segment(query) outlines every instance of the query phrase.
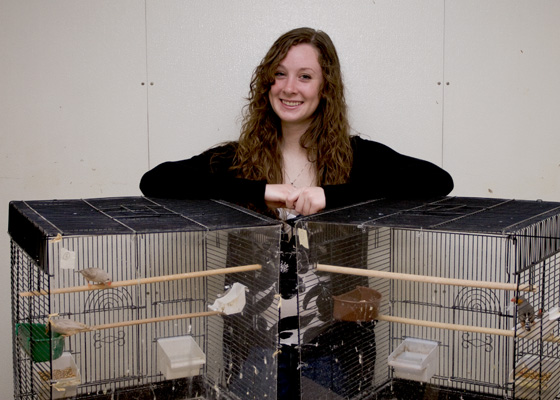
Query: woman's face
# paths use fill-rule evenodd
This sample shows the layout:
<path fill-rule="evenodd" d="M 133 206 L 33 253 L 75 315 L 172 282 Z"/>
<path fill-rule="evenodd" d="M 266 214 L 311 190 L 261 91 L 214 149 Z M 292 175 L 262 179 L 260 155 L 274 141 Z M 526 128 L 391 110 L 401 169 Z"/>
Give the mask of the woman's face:
<path fill-rule="evenodd" d="M 269 93 L 269 100 L 274 111 L 281 120 L 283 132 L 288 128 L 300 128 L 304 131 L 310 125 L 314 113 L 320 103 L 320 92 L 323 81 L 322 70 L 319 64 L 317 51 L 311 44 L 300 44 L 291 47 L 286 56 L 280 63 L 275 74 L 275 82 L 271 87 Z"/>

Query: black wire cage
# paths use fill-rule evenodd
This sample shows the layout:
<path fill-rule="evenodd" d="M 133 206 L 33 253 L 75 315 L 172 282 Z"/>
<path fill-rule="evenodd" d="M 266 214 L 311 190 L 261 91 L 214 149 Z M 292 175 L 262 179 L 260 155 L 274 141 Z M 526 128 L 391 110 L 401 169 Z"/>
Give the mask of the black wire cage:
<path fill-rule="evenodd" d="M 277 295 L 273 290 L 267 298 L 271 306 L 262 310 L 257 295 L 259 285 L 278 286 L 278 250 L 281 230 L 278 222 L 224 202 L 151 199 L 139 197 L 79 200 L 15 201 L 9 204 L 9 233 L 11 237 L 11 257 L 14 394 L 16 399 L 86 398 L 93 399 L 155 398 L 170 399 L 275 398 L 277 332 Z M 109 275 L 111 282 L 89 282 L 77 271 L 95 267 Z M 256 347 L 268 367 L 259 371 L 242 367 Z M 268 326 L 268 335 L 254 335 L 256 324 Z M 271 385 L 255 385 L 255 381 L 270 381 Z"/>
<path fill-rule="evenodd" d="M 495 199 L 447 197 L 428 201 L 399 201 L 379 200 L 299 219 L 295 226 L 298 236 L 301 387 L 303 399 L 471 399 L 560 399 L 560 331 L 558 321 L 560 310 L 560 203 Z"/>
<path fill-rule="evenodd" d="M 76 200 L 18 201 L 9 204 L 9 230 L 12 240 L 12 314 L 15 399 L 85 398 L 90 399 L 160 398 L 169 399 L 275 399 L 278 346 L 278 311 L 282 306 L 279 285 L 281 223 L 224 202 L 127 198 Z M 292 227 L 297 237 L 299 340 L 301 399 L 386 399 L 447 398 L 560 399 L 559 308 L 560 203 L 451 197 L 426 201 L 400 201 L 378 200 L 295 220 Z M 91 267 L 98 267 L 110 275 L 112 284 L 87 282 L 78 271 Z M 71 320 L 73 332 L 56 329 Z"/>

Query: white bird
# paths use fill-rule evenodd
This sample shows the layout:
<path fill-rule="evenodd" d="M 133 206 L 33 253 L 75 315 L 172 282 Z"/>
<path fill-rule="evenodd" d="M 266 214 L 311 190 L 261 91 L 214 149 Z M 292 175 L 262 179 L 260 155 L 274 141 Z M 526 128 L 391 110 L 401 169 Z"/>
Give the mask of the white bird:
<path fill-rule="evenodd" d="M 111 278 L 109 274 L 105 271 L 101 269 L 97 268 L 86 268 L 88 269 L 83 269 L 76 271 L 82 274 L 88 283 L 88 286 L 91 286 L 90 282 L 92 282 L 109 286 L 111 285 Z"/>
<path fill-rule="evenodd" d="M 52 319 L 53 315 L 50 315 L 48 319 L 47 332 L 51 331 L 60 334 L 64 336 L 70 336 L 82 332 L 90 331 L 95 330 L 85 324 L 65 318 Z"/>

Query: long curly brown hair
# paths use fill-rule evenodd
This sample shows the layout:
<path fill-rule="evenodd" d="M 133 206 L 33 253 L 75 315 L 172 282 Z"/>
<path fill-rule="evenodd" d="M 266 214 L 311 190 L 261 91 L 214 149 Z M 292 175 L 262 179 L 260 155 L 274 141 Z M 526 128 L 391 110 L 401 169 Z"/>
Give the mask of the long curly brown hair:
<path fill-rule="evenodd" d="M 316 162 L 318 185 L 346 183 L 352 164 L 352 151 L 350 143 L 350 131 L 339 59 L 333 43 L 326 33 L 309 28 L 300 28 L 289 31 L 278 38 L 254 72 L 246 105 L 243 110 L 243 122 L 233 167 L 240 177 L 255 180 L 265 180 L 269 183 L 283 183 L 281 144 L 280 143 L 282 133 L 279 119 L 271 107 L 268 94 L 275 81 L 275 74 L 278 66 L 285 57 L 292 46 L 304 43 L 310 44 L 318 50 L 319 56 L 318 61 L 322 68 L 323 84 L 320 93 L 320 101 L 311 124 L 300 140 L 301 146 L 307 150 L 308 160 Z"/>

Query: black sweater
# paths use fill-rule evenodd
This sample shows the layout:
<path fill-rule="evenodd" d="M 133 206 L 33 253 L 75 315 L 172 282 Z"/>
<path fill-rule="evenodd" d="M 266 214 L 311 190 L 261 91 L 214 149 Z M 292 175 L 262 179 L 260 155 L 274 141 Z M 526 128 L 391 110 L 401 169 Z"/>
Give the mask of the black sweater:
<path fill-rule="evenodd" d="M 333 208 L 379 198 L 425 198 L 445 196 L 453 189 L 453 180 L 447 172 L 430 162 L 403 155 L 380 143 L 354 136 L 350 139 L 353 151 L 353 163 L 349 179 L 346 184 L 323 186 L 327 208 Z M 230 169 L 237 144 L 234 142 L 210 149 L 201 154 L 185 160 L 172 162 L 165 162 L 145 173 L 140 182 L 140 189 L 145 196 L 162 198 L 221 199 L 242 205 L 251 204 L 260 209 L 266 209 L 264 198 L 266 181 L 254 181 L 235 177 Z"/>

